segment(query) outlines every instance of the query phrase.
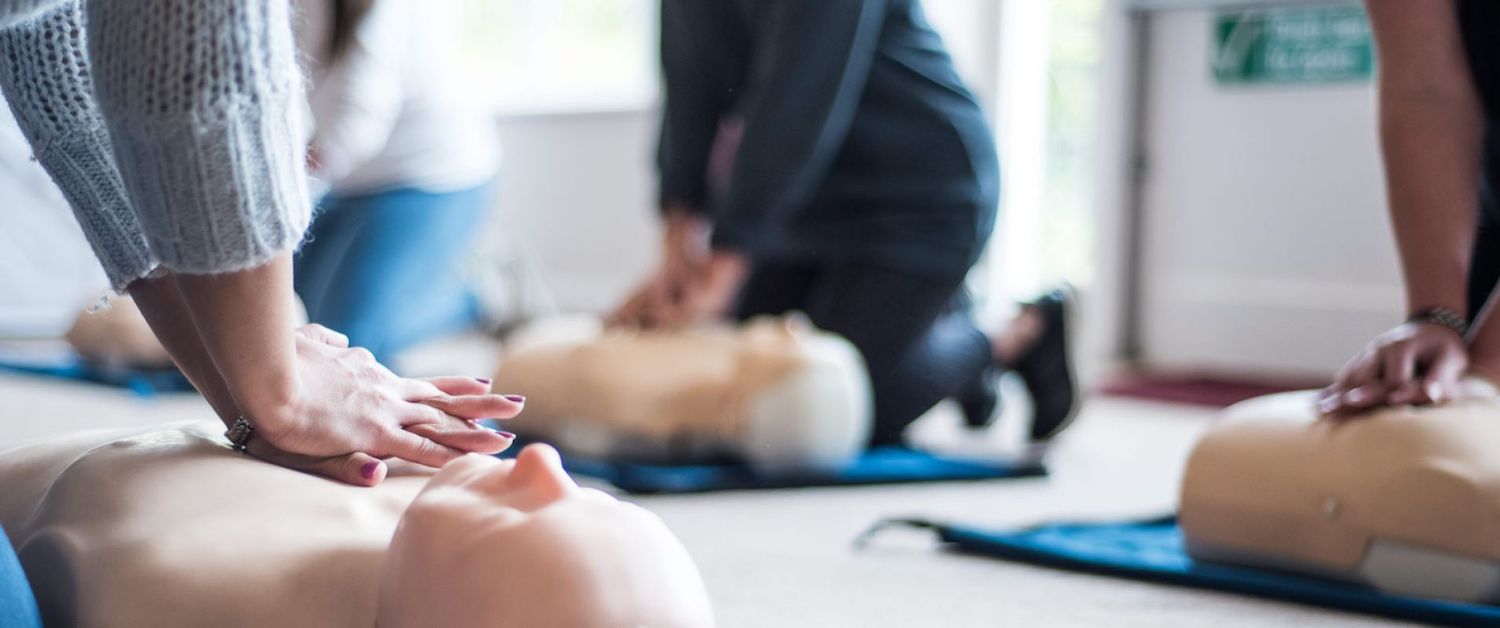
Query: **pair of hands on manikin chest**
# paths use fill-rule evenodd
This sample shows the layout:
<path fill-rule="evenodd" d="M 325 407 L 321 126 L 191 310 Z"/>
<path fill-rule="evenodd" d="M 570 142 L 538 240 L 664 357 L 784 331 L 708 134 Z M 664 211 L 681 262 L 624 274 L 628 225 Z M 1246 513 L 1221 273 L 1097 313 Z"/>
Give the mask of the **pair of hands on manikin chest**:
<path fill-rule="evenodd" d="M 1460 381 L 1466 376 L 1477 376 L 1493 382 L 1500 381 L 1500 330 L 1483 318 L 1468 341 L 1456 331 L 1438 324 L 1416 321 L 1403 323 L 1379 335 L 1342 368 L 1331 385 L 1319 392 L 1316 409 L 1323 415 L 1337 418 L 1350 416 L 1371 408 L 1408 405 L 1435 405 L 1456 399 L 1461 393 Z"/>
<path fill-rule="evenodd" d="M 710 223 L 695 212 L 679 207 L 668 207 L 666 217 L 661 266 L 614 311 L 608 320 L 611 325 L 648 328 L 675 329 L 728 318 L 747 272 L 747 262 L 739 252 L 713 249 L 709 243 Z"/>

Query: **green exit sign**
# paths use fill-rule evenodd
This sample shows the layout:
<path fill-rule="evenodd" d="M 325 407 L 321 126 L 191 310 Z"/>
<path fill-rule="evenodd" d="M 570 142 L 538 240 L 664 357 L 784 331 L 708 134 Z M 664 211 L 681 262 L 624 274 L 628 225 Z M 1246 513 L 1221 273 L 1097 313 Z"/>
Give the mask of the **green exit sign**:
<path fill-rule="evenodd" d="M 1362 7 L 1357 5 L 1336 5 L 1316 7 L 1268 9 L 1222 12 L 1215 15 L 1214 77 L 1218 82 L 1232 84 L 1261 83 L 1332 83 L 1366 81 L 1372 76 L 1375 64 L 1375 54 L 1368 21 Z"/>

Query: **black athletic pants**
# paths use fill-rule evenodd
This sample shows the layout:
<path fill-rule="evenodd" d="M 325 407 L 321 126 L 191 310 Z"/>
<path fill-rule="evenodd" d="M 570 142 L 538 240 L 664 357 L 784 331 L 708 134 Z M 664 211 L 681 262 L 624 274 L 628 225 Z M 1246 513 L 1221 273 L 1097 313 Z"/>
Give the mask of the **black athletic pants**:
<path fill-rule="evenodd" d="M 740 294 L 737 313 L 739 319 L 797 311 L 805 313 L 818 328 L 843 336 L 859 349 L 868 367 L 874 398 L 874 422 L 871 445 L 898 444 L 905 428 L 922 414 L 976 378 L 991 361 L 992 351 L 987 337 L 974 325 L 961 275 L 945 280 L 863 264 L 835 264 L 829 265 L 756 262 Z"/>

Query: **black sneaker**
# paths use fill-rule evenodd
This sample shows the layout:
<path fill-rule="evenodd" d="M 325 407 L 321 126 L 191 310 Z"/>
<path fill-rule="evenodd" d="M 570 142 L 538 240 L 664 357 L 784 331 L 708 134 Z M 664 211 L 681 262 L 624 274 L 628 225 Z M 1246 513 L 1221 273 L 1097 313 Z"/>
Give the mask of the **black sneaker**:
<path fill-rule="evenodd" d="M 1065 285 L 1022 307 L 1032 308 L 1043 318 L 1044 330 L 1031 347 L 1010 366 L 1023 380 L 1033 402 L 1034 413 L 1029 436 L 1032 442 L 1046 442 L 1061 433 L 1075 417 L 1079 409 L 1080 395 L 1071 357 L 1070 321 L 1076 302 L 1076 295 L 1071 285 Z"/>
<path fill-rule="evenodd" d="M 999 391 L 999 382 L 1003 369 L 999 365 L 991 364 L 980 371 L 956 393 L 954 400 L 960 405 L 965 423 L 970 429 L 980 429 L 987 428 L 995 422 L 1000 414 L 1001 403 Z"/>

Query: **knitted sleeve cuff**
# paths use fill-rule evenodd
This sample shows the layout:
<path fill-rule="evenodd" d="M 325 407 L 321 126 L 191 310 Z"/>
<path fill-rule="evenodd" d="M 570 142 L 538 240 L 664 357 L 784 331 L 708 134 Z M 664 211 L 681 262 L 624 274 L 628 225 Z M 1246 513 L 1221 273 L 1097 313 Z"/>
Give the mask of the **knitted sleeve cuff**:
<path fill-rule="evenodd" d="M 109 133 L 94 103 L 82 33 L 82 13 L 77 0 L 55 3 L 55 7 L 34 19 L 0 30 L 0 82 L 17 123 L 32 146 L 35 157 L 63 192 L 114 289 L 119 290 L 157 267 L 144 238 L 113 157 Z"/>
<path fill-rule="evenodd" d="M 86 2 L 89 55 L 97 100 L 112 137 L 117 164 L 149 246 L 164 268 L 185 273 L 224 273 L 257 266 L 296 246 L 306 232 L 311 214 L 305 169 L 304 96 L 291 28 L 290 4 L 284 0 L 153 0 L 149 2 Z"/>
<path fill-rule="evenodd" d="M 111 287 L 122 292 L 129 283 L 149 275 L 159 264 L 148 246 L 132 209 L 119 173 L 114 166 L 108 133 L 101 124 L 78 137 L 61 137 L 37 149 L 36 157 L 66 197 L 83 232 L 105 272 Z"/>
<path fill-rule="evenodd" d="M 222 111 L 214 119 L 153 128 L 112 126 L 116 158 L 152 251 L 163 266 L 174 271 L 190 273 L 224 273 L 254 267 L 299 244 L 310 222 L 311 210 L 302 149 L 303 139 L 298 110 L 287 96 L 276 101 L 263 100 Z"/>

